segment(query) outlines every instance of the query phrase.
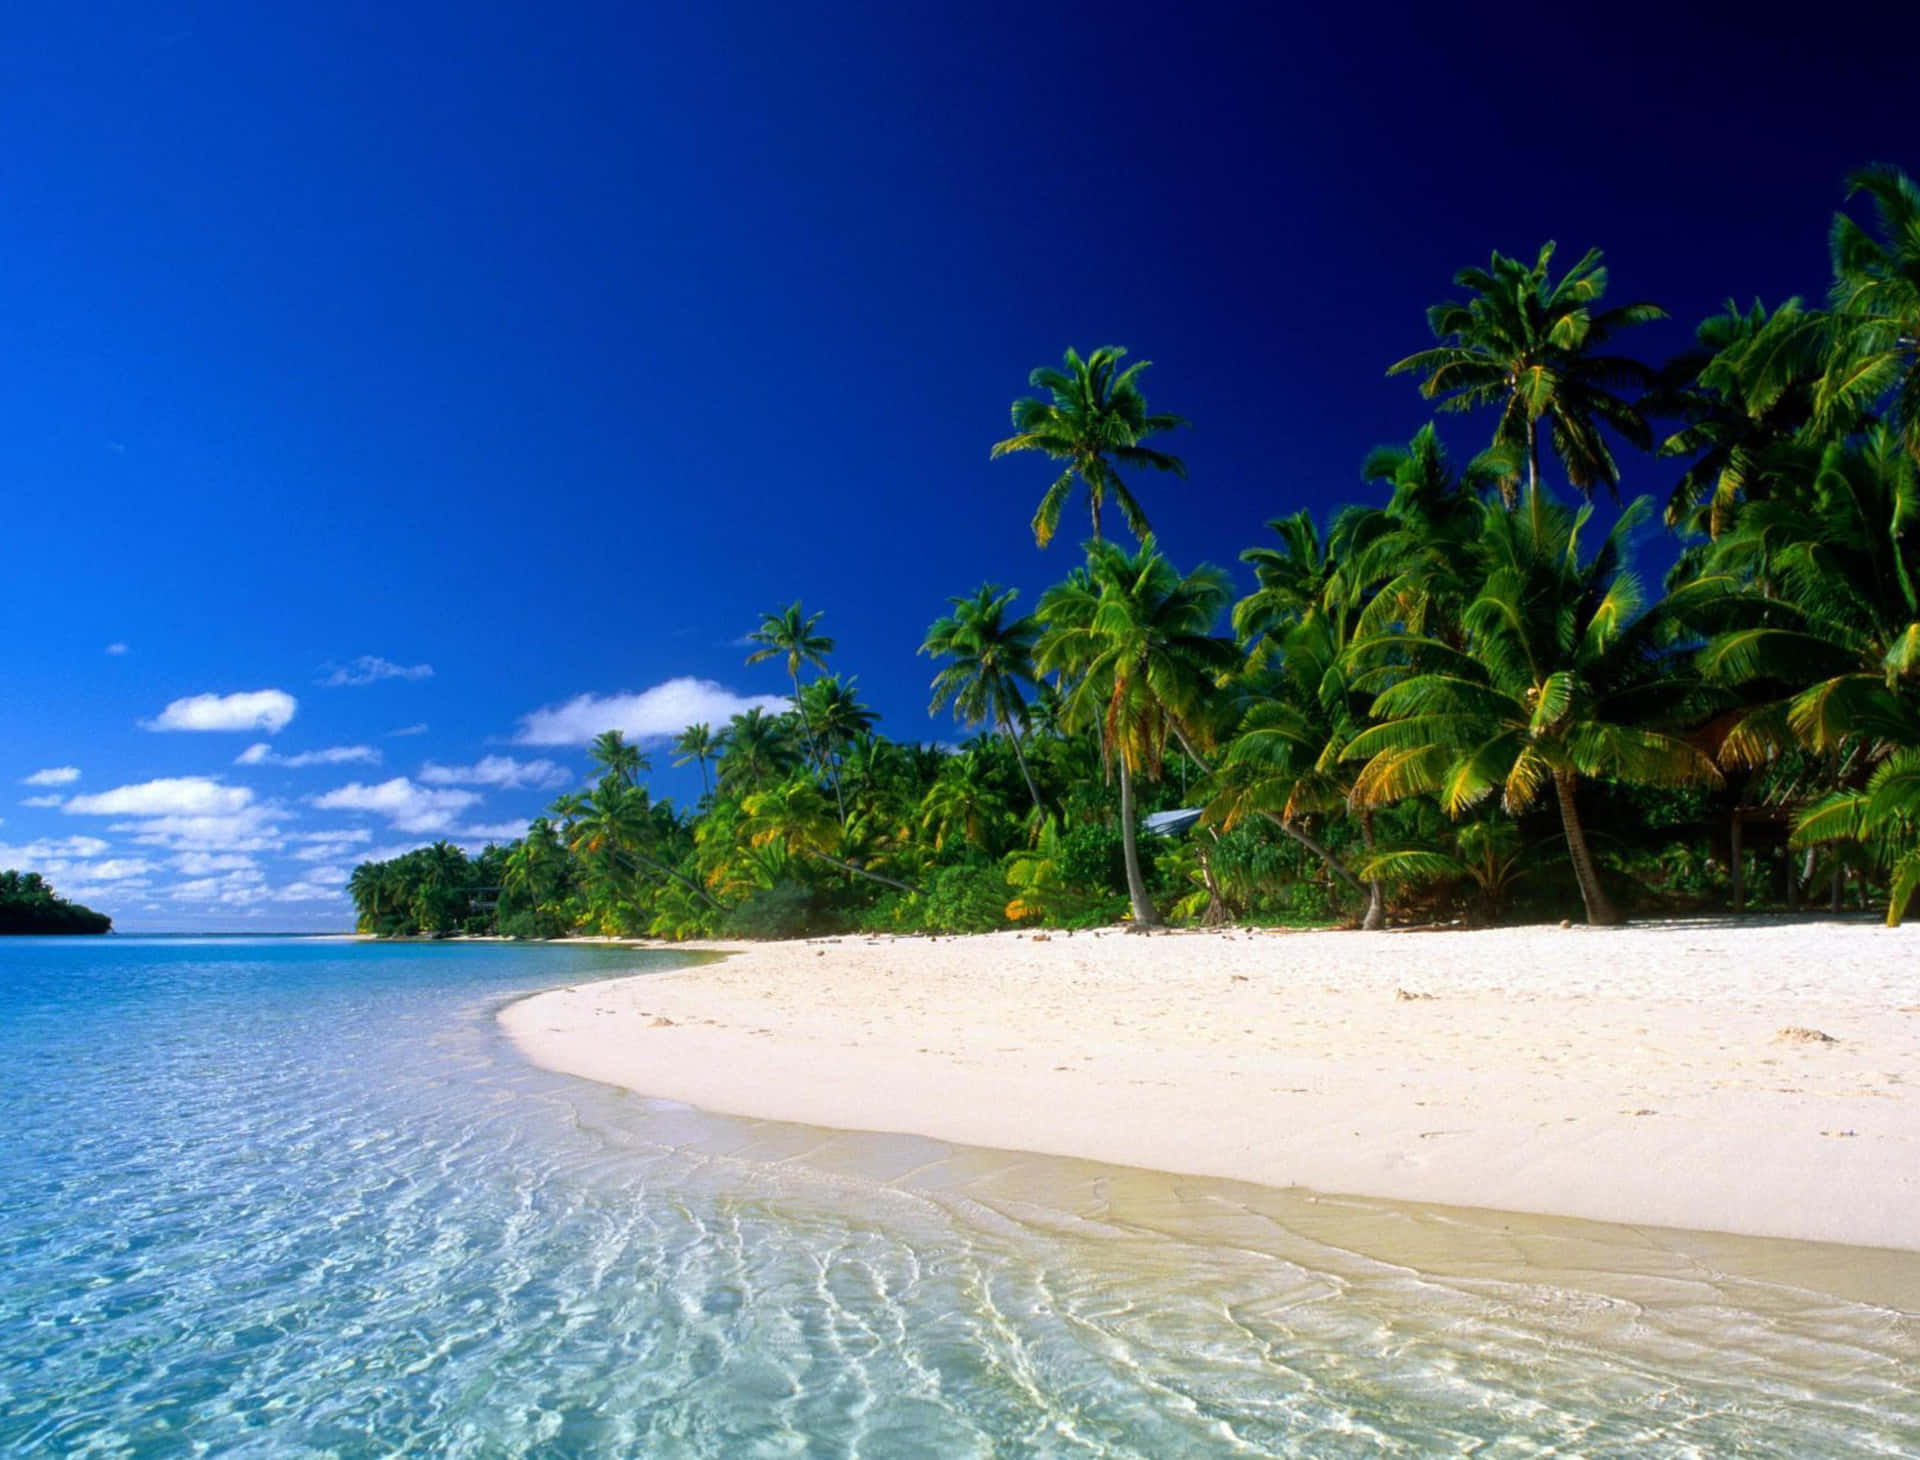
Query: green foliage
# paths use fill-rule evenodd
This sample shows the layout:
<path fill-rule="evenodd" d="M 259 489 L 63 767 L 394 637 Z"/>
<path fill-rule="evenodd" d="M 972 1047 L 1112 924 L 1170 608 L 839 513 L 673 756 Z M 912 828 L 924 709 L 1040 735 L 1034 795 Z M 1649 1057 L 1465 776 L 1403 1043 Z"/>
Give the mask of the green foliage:
<path fill-rule="evenodd" d="M 39 934 L 104 934 L 111 930 L 111 917 L 59 897 L 37 872 L 0 871 L 0 935 Z"/>
<path fill-rule="evenodd" d="M 952 866 L 940 869 L 929 880 L 919 919 L 920 926 L 928 931 L 959 934 L 988 932 L 1008 926 L 1005 872 L 998 864 Z"/>
<path fill-rule="evenodd" d="M 938 662 L 930 703 L 979 733 L 956 751 L 887 739 L 852 676 L 826 671 L 835 643 L 798 601 L 762 617 L 750 659 L 785 669 L 790 707 L 687 728 L 671 744 L 676 765 L 699 765 L 703 795 L 693 816 L 651 797 L 646 756 L 612 729 L 593 742 L 599 783 L 561 798 L 516 843 L 471 857 L 445 841 L 353 872 L 359 926 L 383 934 L 491 931 L 542 937 L 580 928 L 667 936 L 789 936 L 849 927 L 939 932 L 1173 918 L 1311 923 L 1462 916 L 1477 920 L 1723 905 L 1730 892 L 1728 818 L 1735 806 L 1776 807 L 1767 844 L 1745 846 L 1757 899 L 1841 884 L 1897 921 L 1920 886 L 1920 189 L 1893 168 L 1870 168 L 1851 179 L 1848 209 L 1833 222 L 1829 306 L 1734 307 L 1699 324 L 1691 348 L 1659 369 L 1618 353 L 1617 339 L 1661 311 L 1643 303 L 1610 308 L 1597 250 L 1555 276 L 1552 247 L 1457 274 L 1464 295 L 1428 312 L 1436 344 L 1398 363 L 1444 411 L 1486 407 L 1495 418 L 1488 449 L 1456 467 L 1431 424 L 1363 460 L 1369 497 L 1326 518 L 1281 509 L 1243 556 L 1256 587 L 1228 613 L 1232 582 L 1216 567 L 1182 573 L 1161 551 L 1127 482 L 1141 470 L 1186 471 L 1146 439 L 1185 423 L 1151 411 L 1117 348 L 1038 371 L 995 455 L 1037 451 L 1060 467 L 1032 522 L 1044 546 L 1077 483 L 1087 491 L 1094 533 L 1085 560 L 1018 617 L 1015 593 L 991 583 L 949 600 L 920 647 Z M 1644 468 L 1658 474 L 1683 550 L 1662 597 L 1650 599 L 1626 561 L 1651 512 L 1642 498 L 1604 535 L 1539 481 L 1544 450 L 1579 494 L 1616 493 L 1655 417 L 1676 423 Z M 1183 840 L 1142 837 L 1142 816 L 1174 807 L 1205 811 Z M 1100 536 L 1109 503 L 1140 540 L 1132 552 Z"/>
<path fill-rule="evenodd" d="M 814 936 L 839 931 L 843 925 L 820 890 L 803 882 L 784 881 L 767 888 L 757 888 L 727 912 L 720 930 L 729 938 L 765 940 Z"/>

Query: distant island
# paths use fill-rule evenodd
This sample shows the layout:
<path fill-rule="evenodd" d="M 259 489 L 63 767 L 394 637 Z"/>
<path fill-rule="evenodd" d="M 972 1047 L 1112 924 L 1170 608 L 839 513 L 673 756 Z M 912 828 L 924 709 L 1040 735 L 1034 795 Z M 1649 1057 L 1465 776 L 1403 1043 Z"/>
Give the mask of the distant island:
<path fill-rule="evenodd" d="M 112 921 L 109 916 L 59 897 L 38 873 L 7 870 L 0 873 L 0 935 L 29 934 L 103 934 L 111 931 Z"/>

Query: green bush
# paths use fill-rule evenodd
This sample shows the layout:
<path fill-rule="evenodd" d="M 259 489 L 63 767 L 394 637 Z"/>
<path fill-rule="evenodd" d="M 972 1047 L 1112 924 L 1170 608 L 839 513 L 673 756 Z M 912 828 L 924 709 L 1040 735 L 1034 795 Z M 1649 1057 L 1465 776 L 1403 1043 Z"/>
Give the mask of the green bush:
<path fill-rule="evenodd" d="M 839 920 L 816 889 L 802 883 L 789 881 L 756 891 L 729 911 L 723 928 L 728 937 L 755 940 L 771 940 L 812 936 L 839 930 Z"/>
<path fill-rule="evenodd" d="M 931 876 L 920 910 L 920 924 L 928 931 L 946 933 L 974 933 L 992 931 L 1010 925 L 1004 913 L 1010 896 L 1004 872 L 998 865 L 963 865 L 941 868 Z"/>

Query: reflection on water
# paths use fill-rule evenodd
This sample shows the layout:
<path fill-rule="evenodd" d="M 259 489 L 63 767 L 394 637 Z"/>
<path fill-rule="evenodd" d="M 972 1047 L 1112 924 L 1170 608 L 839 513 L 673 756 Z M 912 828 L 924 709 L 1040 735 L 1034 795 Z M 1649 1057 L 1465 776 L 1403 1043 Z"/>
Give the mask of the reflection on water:
<path fill-rule="evenodd" d="M 516 992 L 631 968 L 638 954 L 592 949 L 129 941 L 0 946 L 0 1301 L 0 1452 L 56 1454 L 864 1455 L 1885 1455 L 1920 1453 L 1920 1258 L 1324 1199 L 894 1138 L 714 1118 L 527 1068 L 496 1032 L 491 1012 Z"/>

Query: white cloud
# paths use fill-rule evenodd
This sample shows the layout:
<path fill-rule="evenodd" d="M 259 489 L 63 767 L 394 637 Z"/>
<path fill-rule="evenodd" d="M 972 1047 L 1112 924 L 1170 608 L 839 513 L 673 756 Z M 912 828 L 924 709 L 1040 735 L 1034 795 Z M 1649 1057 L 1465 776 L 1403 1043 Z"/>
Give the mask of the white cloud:
<path fill-rule="evenodd" d="M 300 902 L 345 902 L 345 893 L 343 887 L 304 880 L 288 884 L 274 891 L 271 895 L 275 901 Z"/>
<path fill-rule="evenodd" d="M 428 761 L 419 772 L 420 781 L 436 785 L 481 785 L 509 789 L 553 790 L 567 785 L 573 777 L 567 768 L 545 758 L 522 762 L 508 756 L 488 755 L 471 765 L 443 765 Z"/>
<path fill-rule="evenodd" d="M 241 852 L 275 852 L 281 845 L 279 828 L 274 822 L 279 808 L 267 805 L 254 805 L 232 814 L 158 816 L 134 822 L 110 824 L 109 830 L 130 833 L 135 844 L 162 847 L 172 851 Z"/>
<path fill-rule="evenodd" d="M 197 851 L 185 851 L 172 858 L 172 867 L 191 876 L 205 876 L 209 874 L 250 869 L 256 866 L 254 856 L 244 853 L 212 853 Z"/>
<path fill-rule="evenodd" d="M 430 727 L 423 721 L 388 731 L 389 738 L 414 736 L 426 733 Z"/>
<path fill-rule="evenodd" d="M 23 798 L 20 804 L 27 807 L 42 808 L 56 808 L 63 804 L 64 798 L 56 793 L 38 796 Z"/>
<path fill-rule="evenodd" d="M 173 700 L 155 719 L 139 722 L 142 728 L 158 731 L 240 731 L 258 729 L 275 735 L 295 717 L 298 700 L 282 690 L 269 689 L 227 695 L 205 694 Z"/>
<path fill-rule="evenodd" d="M 371 835 L 364 827 L 330 831 L 298 834 L 289 838 L 289 842 L 300 844 L 287 854 L 294 860 L 313 862 L 325 861 L 338 857 L 359 856 L 357 848 L 371 839 Z"/>
<path fill-rule="evenodd" d="M 332 667 L 332 672 L 319 682 L 325 687 L 362 686 L 388 679 L 416 680 L 431 677 L 433 672 L 432 666 L 427 664 L 404 666 L 374 655 L 363 655 L 343 666 Z"/>
<path fill-rule="evenodd" d="M 23 844 L 0 845 L 0 867 L 32 870 L 41 864 L 57 860 L 88 859 L 96 857 L 109 850 L 109 842 L 96 837 L 71 836 L 62 838 L 44 838 Z"/>
<path fill-rule="evenodd" d="M 378 764 L 383 757 L 377 748 L 362 745 L 330 747 L 287 755 L 278 754 L 264 741 L 250 746 L 236 758 L 235 765 L 269 765 L 295 769 L 313 766 L 357 763 Z"/>
<path fill-rule="evenodd" d="M 75 766 L 62 766 L 43 769 L 35 772 L 24 778 L 20 784 L 35 786 L 55 786 L 71 784 L 81 778 L 81 771 Z"/>
<path fill-rule="evenodd" d="M 72 797 L 65 802 L 63 810 L 68 814 L 142 816 L 196 815 L 228 815 L 242 811 L 254 801 L 250 789 L 225 785 L 215 778 L 195 776 L 159 779 L 120 787 L 105 792 Z"/>
<path fill-rule="evenodd" d="M 435 832 L 449 829 L 458 814 L 484 799 L 478 793 L 452 789 L 427 789 L 404 777 L 397 777 L 378 784 L 364 785 L 357 781 L 311 799 L 311 804 L 320 809 L 368 811 L 386 817 L 395 829 L 408 832 Z"/>
<path fill-rule="evenodd" d="M 125 655 L 128 651 L 128 644 L 117 641 L 106 646 L 105 653 L 111 656 L 118 656 Z"/>
<path fill-rule="evenodd" d="M 771 695 L 742 696 L 713 681 L 680 676 L 640 692 L 600 696 L 585 693 L 559 706 L 543 708 L 523 717 L 515 741 L 530 745 L 581 745 L 605 731 L 616 728 L 635 740 L 673 736 L 690 724 L 704 722 L 719 727 L 734 715 L 756 707 L 773 714 L 790 708 L 788 697 Z"/>

